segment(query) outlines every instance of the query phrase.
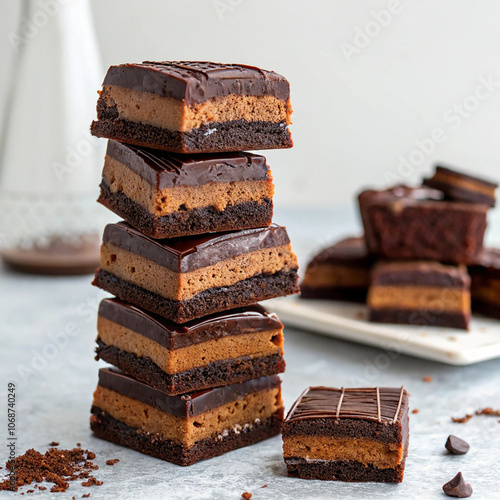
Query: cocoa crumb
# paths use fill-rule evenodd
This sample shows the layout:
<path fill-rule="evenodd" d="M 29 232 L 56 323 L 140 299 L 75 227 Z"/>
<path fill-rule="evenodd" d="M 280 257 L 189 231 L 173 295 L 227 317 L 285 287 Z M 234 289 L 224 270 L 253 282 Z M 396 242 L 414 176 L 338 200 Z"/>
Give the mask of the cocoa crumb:
<path fill-rule="evenodd" d="M 6 462 L 5 467 L 8 471 L 16 471 L 13 479 L 8 475 L 0 480 L 0 491 L 18 491 L 20 487 L 45 481 L 54 485 L 50 488 L 50 492 L 65 492 L 69 486 L 68 481 L 74 481 L 80 479 L 97 480 L 91 476 L 91 472 L 99 467 L 88 460 L 91 456 L 95 457 L 95 453 L 79 448 L 75 448 L 71 450 L 63 450 L 56 448 L 50 448 L 44 454 L 30 448 L 25 453 Z M 40 491 L 47 490 L 47 487 L 35 485 Z M 33 489 L 26 492 L 33 493 Z"/>
<path fill-rule="evenodd" d="M 241 497 L 246 500 L 250 500 L 250 499 L 252 496 L 252 494 L 248 492 L 243 492 L 245 493 L 242 493 Z"/>
<path fill-rule="evenodd" d="M 261 487 L 261 488 L 265 488 L 269 485 L 266 484 Z"/>
<path fill-rule="evenodd" d="M 103 484 L 103 482 L 98 480 L 94 477 L 90 476 L 87 481 L 82 482 L 81 485 L 85 487 L 95 486 L 99 486 Z"/>
<path fill-rule="evenodd" d="M 49 446 L 54 447 L 60 446 L 59 445 L 60 443 L 55 441 L 51 441 L 53 442 L 49 443 Z"/>
<path fill-rule="evenodd" d="M 473 416 L 472 414 L 466 414 L 465 416 L 460 418 L 452 417 L 451 418 L 453 422 L 458 423 L 465 423 L 469 421 Z"/>
<path fill-rule="evenodd" d="M 106 463 L 107 465 L 112 466 L 118 462 L 119 462 L 119 459 L 109 459 L 111 460 L 107 460 Z"/>
<path fill-rule="evenodd" d="M 25 492 L 27 493 L 34 493 L 35 490 L 34 489 L 30 489 Z"/>
<path fill-rule="evenodd" d="M 429 383 L 433 381 L 433 378 L 430 376 L 425 376 L 422 378 L 423 382 Z"/>
<path fill-rule="evenodd" d="M 81 447 L 81 443 L 76 443 L 77 448 L 78 447 Z"/>
<path fill-rule="evenodd" d="M 90 497 L 90 493 L 86 493 L 88 494 L 84 494 L 83 493 L 82 498 L 86 498 Z"/>
<path fill-rule="evenodd" d="M 500 416 L 500 410 L 493 410 L 493 408 L 489 407 L 481 409 L 477 410 L 476 410 L 475 414 L 478 415 L 483 415 Z"/>
<path fill-rule="evenodd" d="M 416 408 L 412 410 L 412 413 L 415 414 L 419 413 L 419 409 Z"/>

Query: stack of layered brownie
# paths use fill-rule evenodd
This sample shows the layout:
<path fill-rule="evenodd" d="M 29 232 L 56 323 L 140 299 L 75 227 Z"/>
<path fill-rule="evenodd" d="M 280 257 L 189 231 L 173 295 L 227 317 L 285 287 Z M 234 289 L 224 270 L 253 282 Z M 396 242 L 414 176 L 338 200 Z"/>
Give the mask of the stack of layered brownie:
<path fill-rule="evenodd" d="M 98 120 L 92 124 L 92 134 L 109 139 L 99 201 L 125 220 L 105 227 L 100 262 L 93 284 L 117 296 L 101 302 L 98 317 L 97 357 L 115 366 L 100 370 L 92 407 L 91 428 L 97 436 L 183 466 L 256 442 L 279 433 L 283 415 L 279 374 L 284 371 L 283 348 L 283 324 L 256 302 L 298 292 L 297 263 L 285 228 L 272 223 L 274 185 L 265 157 L 240 151 L 250 149 L 287 148 L 293 146 L 288 128 L 291 112 L 288 81 L 278 74 L 248 66 L 190 62 L 149 62 L 110 67 L 97 103 Z"/>
<path fill-rule="evenodd" d="M 382 191 L 364 190 L 358 197 L 365 237 L 347 239 L 325 249 L 314 257 L 308 266 L 301 288 L 303 298 L 320 298 L 368 302 L 368 320 L 377 322 L 450 327 L 468 329 L 471 309 L 500 318 L 500 250 L 482 248 L 487 221 L 487 210 L 495 205 L 495 191 L 498 184 L 446 167 L 436 165 L 435 174 L 416 187 L 396 186 Z"/>

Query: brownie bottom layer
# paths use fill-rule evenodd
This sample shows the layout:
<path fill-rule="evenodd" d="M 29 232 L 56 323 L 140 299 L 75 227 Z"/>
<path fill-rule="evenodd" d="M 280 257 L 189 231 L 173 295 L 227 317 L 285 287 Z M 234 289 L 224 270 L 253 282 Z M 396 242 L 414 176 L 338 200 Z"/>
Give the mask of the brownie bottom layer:
<path fill-rule="evenodd" d="M 365 303 L 367 295 L 367 288 L 356 288 L 352 287 L 348 288 L 332 287 L 320 287 L 316 288 L 301 284 L 301 298 L 308 299 L 317 299 L 336 300 L 350 302 Z"/>
<path fill-rule="evenodd" d="M 150 358 L 140 357 L 106 344 L 98 338 L 96 352 L 96 360 L 101 359 L 119 368 L 131 376 L 171 395 L 176 395 L 199 390 L 242 382 L 264 376 L 268 376 L 284 372 L 285 368 L 285 362 L 282 356 L 278 354 L 262 357 L 252 358 L 248 356 L 233 359 L 214 362 L 202 367 L 198 367 L 175 374 L 167 374 L 156 365 Z"/>
<path fill-rule="evenodd" d="M 149 236 L 157 239 L 235 230 L 269 226 L 272 222 L 273 206 L 272 200 L 266 198 L 260 203 L 256 201 L 242 203 L 234 205 L 228 205 L 222 212 L 213 207 L 206 207 L 174 212 L 164 216 L 156 216 L 129 198 L 121 192 L 111 193 L 107 183 L 102 182 L 100 195 L 98 201 L 106 207 L 120 216 L 140 231 Z"/>
<path fill-rule="evenodd" d="M 236 120 L 232 121 L 208 123 L 188 132 L 176 132 L 146 124 L 116 118 L 116 111 L 111 108 L 99 110 L 99 121 L 94 121 L 91 126 L 91 133 L 96 136 L 103 137 L 126 143 L 174 152 L 186 153 L 229 152 L 235 151 L 286 148 L 290 148 L 293 144 L 291 137 L 285 122 L 276 122 Z"/>
<path fill-rule="evenodd" d="M 353 482 L 379 482 L 398 483 L 403 480 L 405 462 L 392 469 L 379 469 L 371 465 L 366 466 L 360 462 L 352 461 L 309 460 L 301 458 L 285 458 L 288 475 L 305 479 L 314 479 Z"/>
<path fill-rule="evenodd" d="M 92 284 L 101 288 L 128 302 L 160 315 L 177 323 L 182 323 L 217 312 L 253 304 L 257 302 L 281 296 L 293 294 L 299 292 L 297 269 L 283 270 L 273 274 L 259 274 L 241 281 L 231 286 L 207 289 L 197 294 L 191 299 L 184 301 L 176 301 L 164 298 L 155 293 L 128 282 L 102 269 L 98 269 Z"/>
<path fill-rule="evenodd" d="M 447 327 L 461 329 L 468 329 L 470 314 L 449 312 L 430 311 L 422 310 L 386 309 L 380 310 L 374 309 L 370 309 L 368 315 L 368 320 L 372 322 L 384 323 L 405 324 L 420 326 L 434 326 Z"/>
<path fill-rule="evenodd" d="M 91 429 L 97 437 L 125 446 L 145 454 L 184 466 L 190 465 L 201 460 L 214 457 L 239 448 L 253 444 L 279 434 L 282 421 L 282 414 L 281 410 L 265 421 L 258 424 L 253 423 L 248 427 L 243 429 L 237 433 L 233 429 L 229 429 L 222 435 L 196 442 L 191 448 L 187 448 L 168 440 L 157 434 L 152 434 L 129 426 L 113 417 L 94 405 L 91 410 L 92 415 L 90 421 Z"/>

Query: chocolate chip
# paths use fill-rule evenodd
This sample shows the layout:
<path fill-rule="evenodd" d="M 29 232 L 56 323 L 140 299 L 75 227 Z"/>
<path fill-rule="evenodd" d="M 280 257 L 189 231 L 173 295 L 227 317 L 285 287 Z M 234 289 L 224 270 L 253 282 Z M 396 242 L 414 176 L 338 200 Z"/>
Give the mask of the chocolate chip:
<path fill-rule="evenodd" d="M 450 435 L 446 441 L 445 448 L 452 454 L 457 455 L 461 455 L 465 454 L 469 451 L 470 447 L 468 443 L 464 440 L 453 435 Z"/>
<path fill-rule="evenodd" d="M 462 498 L 466 498 L 471 496 L 473 492 L 471 485 L 464 480 L 461 471 L 455 477 L 443 486 L 444 493 L 448 496 Z"/>

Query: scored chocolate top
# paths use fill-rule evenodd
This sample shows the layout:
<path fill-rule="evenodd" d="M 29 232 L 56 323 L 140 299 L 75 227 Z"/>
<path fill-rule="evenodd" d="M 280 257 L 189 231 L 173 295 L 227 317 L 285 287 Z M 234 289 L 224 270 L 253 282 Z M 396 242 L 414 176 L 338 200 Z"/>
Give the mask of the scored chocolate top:
<path fill-rule="evenodd" d="M 209 266 L 218 262 L 261 249 L 289 244 L 289 239 L 285 227 L 273 224 L 269 227 L 185 237 L 157 240 L 148 237 L 125 222 L 120 222 L 116 224 L 110 224 L 105 227 L 103 238 L 104 243 L 111 243 L 125 250 L 155 262 L 176 272 L 186 272 L 196 269 Z"/>
<path fill-rule="evenodd" d="M 468 288 L 470 285 L 470 279 L 465 266 L 461 266 L 445 265 L 438 262 L 430 261 L 403 261 L 399 262 L 383 261 L 376 264 L 372 270 L 371 277 L 371 282 L 372 286 L 384 286 L 399 285 L 422 286 L 452 288 Z"/>
<path fill-rule="evenodd" d="M 361 388 L 331 388 L 321 386 L 307 388 L 290 409 L 285 421 L 290 422 L 311 419 L 358 419 L 390 424 L 401 422 L 405 408 L 408 404 L 408 394 L 404 387 L 397 388 L 389 387 Z"/>
<path fill-rule="evenodd" d="M 209 154 L 187 155 L 173 153 L 120 143 L 109 139 L 107 149 L 107 155 L 125 165 L 157 189 L 161 190 L 167 188 L 186 185 L 192 186 L 201 185 L 211 182 L 224 182 L 262 180 L 270 179 L 270 172 L 264 156 L 243 152 L 238 152 L 222 154 Z"/>
<path fill-rule="evenodd" d="M 166 319 L 123 301 L 115 298 L 102 300 L 99 309 L 99 315 L 109 320 L 148 338 L 168 349 L 173 350 L 221 337 L 270 330 L 281 330 L 283 326 L 276 315 L 268 312 L 258 304 L 219 313 L 193 320 L 181 325 L 172 322 Z"/>
<path fill-rule="evenodd" d="M 373 258 L 369 255 L 364 237 L 350 237 L 342 240 L 326 248 L 316 255 L 311 262 L 311 264 L 321 264 L 326 263 L 348 265 L 360 265 L 365 263 L 368 264 L 372 262 Z"/>
<path fill-rule="evenodd" d="M 241 383 L 174 396 L 169 396 L 164 392 L 139 381 L 114 368 L 101 368 L 99 372 L 99 386 L 116 392 L 122 395 L 142 402 L 170 414 L 180 417 L 188 417 L 195 416 L 235 400 L 242 399 L 247 395 L 256 392 L 270 390 L 280 386 L 280 378 L 276 375 L 254 379 Z"/>
<path fill-rule="evenodd" d="M 282 76 L 273 72 L 246 65 L 188 61 L 170 62 L 171 61 L 157 62 L 146 61 L 142 63 L 133 63 L 110 67 L 102 85 L 115 85 L 126 88 L 158 94 L 158 95 L 184 101 L 186 105 L 204 102 L 214 97 L 234 94 L 255 96 L 268 95 L 284 100 L 289 99 L 289 82 Z"/>

